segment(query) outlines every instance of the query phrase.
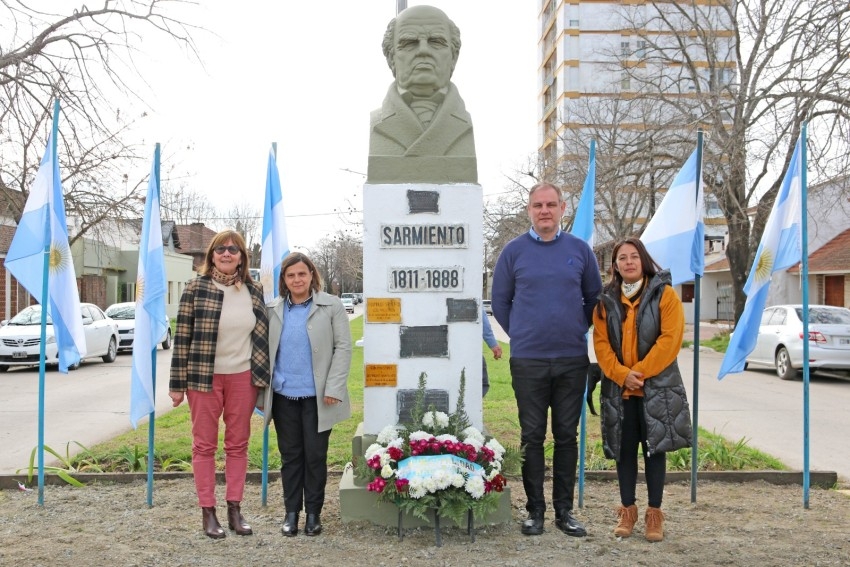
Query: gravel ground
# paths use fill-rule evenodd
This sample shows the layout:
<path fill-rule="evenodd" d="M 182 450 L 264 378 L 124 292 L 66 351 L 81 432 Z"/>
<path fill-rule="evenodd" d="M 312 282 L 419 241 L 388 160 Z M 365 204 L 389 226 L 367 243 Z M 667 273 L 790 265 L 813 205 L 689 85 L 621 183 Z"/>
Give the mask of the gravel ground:
<path fill-rule="evenodd" d="M 803 508 L 801 486 L 772 486 L 761 481 L 741 484 L 701 481 L 697 491 L 697 503 L 691 504 L 689 484 L 668 484 L 665 496 L 666 536 L 662 543 L 650 544 L 643 538 L 644 487 L 639 486 L 640 521 L 632 538 L 618 540 L 612 536 L 618 487 L 612 482 L 590 482 L 585 485 L 584 507 L 575 513 L 588 526 L 588 538 L 568 538 L 554 527 L 552 513 L 547 514 L 546 532 L 537 538 L 520 535 L 519 524 L 524 517 L 522 487 L 519 479 L 511 479 L 513 520 L 510 524 L 478 527 L 474 543 L 462 529 L 443 527 L 441 548 L 436 547 L 432 528 L 408 529 L 400 542 L 395 530 L 364 523 L 342 523 L 339 517 L 338 476 L 330 476 L 323 516 L 324 533 L 317 537 L 284 538 L 279 532 L 283 513 L 279 484 L 269 484 L 269 506 L 261 508 L 259 485 L 248 484 L 242 511 L 255 530 L 253 536 L 239 537 L 231 533 L 223 540 L 213 541 L 203 535 L 191 479 L 155 481 L 153 508 L 146 506 L 146 484 L 93 484 L 80 489 L 63 486 L 46 486 L 43 509 L 37 505 L 37 492 L 0 491 L 0 565 L 19 566 L 75 565 L 256 567 L 270 565 L 388 566 L 551 565 L 776 565 L 850 565 L 850 501 L 847 494 L 835 490 L 811 489 L 809 510 Z M 226 519 L 226 509 L 221 501 L 219 519 Z"/>

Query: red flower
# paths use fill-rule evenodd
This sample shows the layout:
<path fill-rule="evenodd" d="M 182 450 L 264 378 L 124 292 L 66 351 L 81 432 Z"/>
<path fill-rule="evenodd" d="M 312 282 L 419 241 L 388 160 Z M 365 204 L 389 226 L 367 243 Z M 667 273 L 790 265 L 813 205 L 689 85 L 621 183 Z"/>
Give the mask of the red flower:
<path fill-rule="evenodd" d="M 382 493 L 386 485 L 386 481 L 383 478 L 379 477 L 372 482 L 367 485 L 367 490 Z"/>
<path fill-rule="evenodd" d="M 407 491 L 409 483 L 409 479 L 400 478 L 395 480 L 396 491 L 399 493 L 403 493 Z"/>
<path fill-rule="evenodd" d="M 401 460 L 404 456 L 403 451 L 396 447 L 390 447 L 386 450 L 392 460 L 397 461 Z"/>

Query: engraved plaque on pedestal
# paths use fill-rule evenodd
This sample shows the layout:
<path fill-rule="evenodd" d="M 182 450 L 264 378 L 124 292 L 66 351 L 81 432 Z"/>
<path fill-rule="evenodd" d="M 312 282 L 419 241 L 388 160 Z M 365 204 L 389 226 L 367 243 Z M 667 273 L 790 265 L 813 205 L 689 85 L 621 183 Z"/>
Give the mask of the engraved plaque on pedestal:
<path fill-rule="evenodd" d="M 398 368 L 396 364 L 366 364 L 364 367 L 364 387 L 397 387 L 397 380 Z"/>
<path fill-rule="evenodd" d="M 415 406 L 417 391 L 412 389 L 408 390 L 397 390 L 397 405 L 398 423 L 411 423 L 411 413 Z M 433 389 L 426 389 L 424 399 L 424 403 L 423 408 L 427 412 L 432 405 L 435 410 L 449 414 L 449 394 L 447 390 Z M 413 424 L 415 429 L 420 427 L 422 424 Z"/>
<path fill-rule="evenodd" d="M 448 357 L 448 325 L 439 325 L 435 326 L 400 326 L 400 358 L 429 357 Z"/>
<path fill-rule="evenodd" d="M 408 190 L 407 193 L 409 212 L 410 214 L 419 213 L 439 213 L 439 193 L 436 191 L 426 191 Z"/>
<path fill-rule="evenodd" d="M 401 300 L 398 298 L 366 298 L 366 321 L 370 323 L 401 323 Z"/>
<path fill-rule="evenodd" d="M 479 318 L 479 309 L 478 302 L 474 299 L 464 299 L 446 298 L 447 308 L 447 320 L 449 323 L 456 322 L 477 322 Z"/>

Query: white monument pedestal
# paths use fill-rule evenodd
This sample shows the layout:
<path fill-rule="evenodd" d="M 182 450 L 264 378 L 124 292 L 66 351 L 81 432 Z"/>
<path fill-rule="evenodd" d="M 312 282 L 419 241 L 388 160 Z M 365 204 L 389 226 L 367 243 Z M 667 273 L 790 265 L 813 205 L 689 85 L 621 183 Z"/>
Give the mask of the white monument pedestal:
<path fill-rule="evenodd" d="M 366 184 L 364 188 L 364 392 L 364 418 L 352 442 L 353 460 L 362 459 L 365 451 L 384 427 L 404 421 L 412 408 L 421 373 L 427 374 L 426 404 L 433 403 L 437 410 L 451 413 L 456 410 L 462 370 L 465 375 L 464 407 L 472 425 L 483 432 L 482 399 L 482 343 L 481 298 L 483 286 L 483 203 L 481 186 L 473 184 Z M 343 521 L 369 520 L 382 525 L 392 525 L 398 520 L 395 506 L 376 506 L 377 498 L 348 470 L 340 485 L 340 503 Z M 510 491 L 505 490 L 499 509 L 482 523 L 501 523 L 510 521 Z M 405 526 L 420 525 L 421 521 L 411 517 L 405 520 Z"/>

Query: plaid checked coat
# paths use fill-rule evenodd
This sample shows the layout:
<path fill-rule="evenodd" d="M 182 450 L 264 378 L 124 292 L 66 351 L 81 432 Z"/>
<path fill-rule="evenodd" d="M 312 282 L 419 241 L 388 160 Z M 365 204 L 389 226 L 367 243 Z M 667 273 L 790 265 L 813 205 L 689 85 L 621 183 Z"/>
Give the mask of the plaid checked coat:
<path fill-rule="evenodd" d="M 217 288 L 210 276 L 199 276 L 188 282 L 180 300 L 171 366 L 169 391 L 195 390 L 202 392 L 211 392 L 217 336 L 223 296 L 223 292 Z M 262 285 L 252 280 L 244 283 L 250 292 L 255 316 L 257 321 L 252 336 L 251 368 L 253 385 L 258 388 L 266 388 L 271 382 L 269 351 L 269 332 L 267 311 L 264 302 Z"/>

